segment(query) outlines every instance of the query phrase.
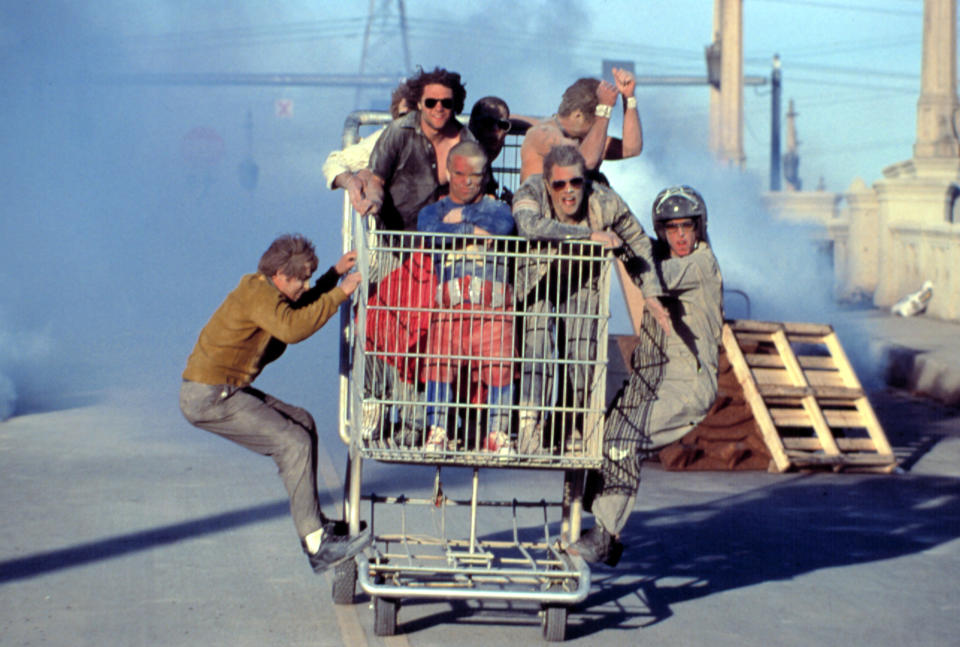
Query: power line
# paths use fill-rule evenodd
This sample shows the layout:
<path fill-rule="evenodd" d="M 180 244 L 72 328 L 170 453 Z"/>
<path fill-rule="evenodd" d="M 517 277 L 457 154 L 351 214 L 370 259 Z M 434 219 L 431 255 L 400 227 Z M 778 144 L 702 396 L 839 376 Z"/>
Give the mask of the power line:
<path fill-rule="evenodd" d="M 807 63 L 791 61 L 782 61 L 782 67 L 786 75 L 791 68 L 821 71 L 832 74 L 851 75 L 862 77 L 866 75 L 873 77 L 883 77 L 908 81 L 914 81 L 918 80 L 920 75 L 916 73 L 894 72 L 875 68 L 853 67 Z"/>
<path fill-rule="evenodd" d="M 261 26 L 137 36 L 126 40 L 141 49 L 196 49 L 261 46 L 271 44 L 288 44 L 335 39 L 341 41 L 361 37 L 364 19 L 357 17 L 322 21 L 314 21 Z M 516 29 L 481 30 L 453 25 L 443 20 L 426 18 L 409 18 L 408 23 L 417 36 L 436 38 L 438 34 L 457 41 L 468 38 L 481 47 L 495 47 L 511 53 L 536 53 L 542 51 L 542 43 L 531 40 L 528 31 Z M 596 49 L 609 55 L 611 48 L 621 47 L 642 66 L 656 67 L 668 74 L 702 73 L 703 52 L 696 50 L 668 47 L 639 46 L 631 42 L 584 39 L 571 43 L 571 50 L 578 51 Z M 818 64 L 786 59 L 785 70 L 796 69 L 838 75 L 916 81 L 919 75 L 875 69 Z M 812 78 L 789 75 L 786 81 L 908 93 L 914 93 L 915 89 L 863 83 L 832 83 L 820 77 Z M 847 49 L 883 46 L 880 40 L 849 42 Z M 769 63 L 768 57 L 748 57 L 746 63 L 759 65 Z M 835 3 L 816 2 L 809 5 L 831 5 Z M 698 65 L 684 65 L 684 61 L 697 61 Z"/>
<path fill-rule="evenodd" d="M 811 7 L 868 13 L 908 16 L 917 16 L 922 15 L 922 10 L 892 9 L 878 7 L 871 5 L 861 5 L 841 4 L 819 0 L 755 0 L 753 1 L 783 4 L 787 4 L 793 6 L 807 6 Z"/>
<path fill-rule="evenodd" d="M 897 91 L 891 92 L 881 92 L 868 95 L 858 94 L 840 98 L 833 96 L 826 98 L 820 97 L 814 98 L 810 98 L 806 95 L 798 95 L 791 92 L 791 96 L 796 99 L 802 98 L 803 107 L 808 108 L 814 106 L 831 105 L 829 106 L 854 104 L 859 103 L 867 103 L 876 105 L 878 101 L 901 101 L 904 97 L 917 94 L 915 92 L 905 93 Z M 762 109 L 759 105 L 755 109 L 751 107 L 750 112 L 763 112 L 767 108 Z"/>
<path fill-rule="evenodd" d="M 891 86 L 863 83 L 859 83 L 851 81 L 829 81 L 822 78 L 814 78 L 791 76 L 785 82 L 805 84 L 815 84 L 825 86 L 837 87 L 854 89 L 883 90 L 894 92 L 900 92 L 906 94 L 916 94 L 918 90 L 917 87 L 895 86 Z"/>
<path fill-rule="evenodd" d="M 850 144 L 845 144 L 841 147 L 817 147 L 809 148 L 805 147 L 803 151 L 805 155 L 810 155 L 814 154 L 818 155 L 862 152 L 872 150 L 881 150 L 889 148 L 898 148 L 906 146 L 912 146 L 915 142 L 912 140 L 900 140 L 896 141 L 884 140 L 874 140 L 865 142 Z"/>
<path fill-rule="evenodd" d="M 920 35 L 911 35 L 896 39 L 883 38 L 858 41 L 836 41 L 795 49 L 781 49 L 780 53 L 783 58 L 789 58 L 809 56 L 819 57 L 824 56 L 830 56 L 843 53 L 870 51 L 881 49 L 898 49 L 918 45 L 920 41 Z"/>
<path fill-rule="evenodd" d="M 362 34 L 362 22 L 358 19 L 345 19 L 321 23 L 299 23 L 257 27 L 234 28 L 221 30 L 206 30 L 190 32 L 177 32 L 153 35 L 138 35 L 126 37 L 120 40 L 120 45 L 142 50 L 197 50 L 248 47 L 270 45 L 282 45 L 323 40 L 359 38 Z"/>

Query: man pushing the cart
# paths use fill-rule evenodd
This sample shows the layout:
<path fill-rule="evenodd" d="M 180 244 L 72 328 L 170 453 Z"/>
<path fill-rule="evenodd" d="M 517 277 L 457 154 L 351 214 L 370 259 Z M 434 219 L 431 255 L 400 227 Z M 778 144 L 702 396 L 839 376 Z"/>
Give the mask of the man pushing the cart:
<path fill-rule="evenodd" d="M 356 555 L 369 543 L 369 530 L 352 536 L 346 533 L 345 524 L 330 521 L 320 510 L 317 488 L 317 432 L 314 420 L 306 410 L 283 402 L 250 386 L 265 365 L 279 358 L 288 344 L 303 341 L 320 329 L 357 288 L 362 275 L 351 271 L 356 263 L 356 252 L 348 252 L 309 288 L 309 279 L 319 264 L 312 243 L 301 235 L 285 235 L 274 240 L 259 261 L 257 273 L 245 275 L 203 328 L 184 371 L 180 397 L 180 409 L 191 424 L 219 435 L 256 452 L 273 458 L 289 495 L 292 518 L 313 570 L 319 573 Z"/>

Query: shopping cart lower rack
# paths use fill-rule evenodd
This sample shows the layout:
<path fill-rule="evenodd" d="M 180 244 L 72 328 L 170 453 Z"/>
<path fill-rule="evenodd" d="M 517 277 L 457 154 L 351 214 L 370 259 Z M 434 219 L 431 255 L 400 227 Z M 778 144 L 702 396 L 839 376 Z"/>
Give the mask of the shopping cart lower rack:
<path fill-rule="evenodd" d="M 402 599 L 491 600 L 534 603 L 541 606 L 543 634 L 549 640 L 564 640 L 568 607 L 585 599 L 590 589 L 590 570 L 583 560 L 560 551 L 557 537 L 551 537 L 548 510 L 563 505 L 544 502 L 452 500 L 440 493 L 437 497 L 418 499 L 370 495 L 363 499 L 370 502 L 370 521 L 375 542 L 358 563 L 359 587 L 373 599 L 375 634 L 390 635 L 396 633 L 398 610 Z M 511 537 L 502 539 L 478 538 L 477 508 L 509 510 L 512 518 Z M 469 537 L 460 540 L 446 535 L 450 517 L 459 510 L 467 512 L 471 520 Z M 541 515 L 543 528 L 539 537 L 522 538 L 518 511 L 525 510 Z M 399 511 L 399 533 L 379 533 L 377 508 L 387 505 Z M 428 509 L 437 523 L 435 533 L 423 532 L 422 518 Z"/>

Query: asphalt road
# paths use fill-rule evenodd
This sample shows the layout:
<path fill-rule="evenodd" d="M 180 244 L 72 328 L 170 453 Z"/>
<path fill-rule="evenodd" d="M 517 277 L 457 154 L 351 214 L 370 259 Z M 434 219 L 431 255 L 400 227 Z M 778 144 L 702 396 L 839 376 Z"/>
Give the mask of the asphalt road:
<path fill-rule="evenodd" d="M 411 602 L 400 607 L 398 636 L 375 637 L 369 599 L 359 594 L 354 605 L 336 606 L 330 601 L 331 575 L 314 576 L 300 551 L 287 510 L 286 498 L 272 462 L 189 426 L 178 414 L 175 393 L 113 389 L 73 395 L 57 404 L 0 423 L 0 644 L 93 646 L 436 645 L 464 647 L 540 643 L 538 609 L 501 603 Z M 960 605 L 960 412 L 894 391 L 878 391 L 871 398 L 906 470 L 890 475 L 811 473 L 670 473 L 648 463 L 637 507 L 626 533 L 629 549 L 618 569 L 596 569 L 588 601 L 570 611 L 568 633 L 574 645 L 957 645 Z M 561 478 L 554 473 L 483 471 L 482 496 L 512 498 L 517 492 L 559 499 Z M 367 464 L 364 489 L 386 494 L 423 495 L 431 490 L 433 475 L 429 469 Z M 340 496 L 345 456 L 329 414 L 321 430 L 330 441 L 320 461 L 327 508 Z M 465 497 L 469 473 L 455 470 L 444 473 L 447 494 Z M 484 518 L 483 534 L 504 531 L 507 517 Z"/>

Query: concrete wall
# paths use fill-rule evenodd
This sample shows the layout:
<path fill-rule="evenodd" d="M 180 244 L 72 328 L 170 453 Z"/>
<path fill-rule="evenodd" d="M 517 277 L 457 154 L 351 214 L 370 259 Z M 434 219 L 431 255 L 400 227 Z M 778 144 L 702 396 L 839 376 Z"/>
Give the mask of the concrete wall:
<path fill-rule="evenodd" d="M 860 300 L 870 298 L 877 307 L 888 307 L 905 295 L 918 290 L 925 280 L 934 281 L 934 296 L 928 308 L 928 315 L 944 319 L 960 321 L 960 187 L 950 174 L 917 174 L 915 164 L 909 162 L 885 169 L 885 178 L 870 187 L 857 178 L 844 194 L 824 192 L 782 192 L 765 194 L 765 202 L 776 218 L 819 225 L 823 239 L 832 242 L 836 296 L 841 299 Z"/>
<path fill-rule="evenodd" d="M 946 224 L 925 226 L 904 223 L 893 226 L 890 231 L 889 249 L 885 259 L 885 265 L 898 270 L 884 272 L 886 292 L 875 294 L 875 304 L 880 305 L 890 305 L 903 295 L 918 290 L 925 280 L 931 280 L 934 285 L 934 295 L 928 307 L 928 314 L 939 318 L 960 321 L 960 226 Z"/>
<path fill-rule="evenodd" d="M 960 142 L 955 126 L 960 103 L 957 96 L 956 0 L 924 0 L 923 58 L 913 158 L 884 168 L 883 178 L 870 187 L 856 179 L 844 195 L 845 205 L 838 213 L 837 202 L 819 193 L 791 192 L 772 194 L 768 201 L 773 212 L 784 218 L 821 223 L 824 235 L 833 242 L 836 293 L 843 298 L 870 296 L 877 307 L 888 307 L 906 295 L 919 290 L 925 280 L 933 281 L 933 297 L 926 312 L 935 317 L 960 321 Z"/>

